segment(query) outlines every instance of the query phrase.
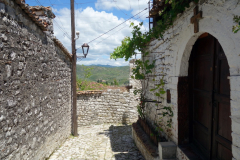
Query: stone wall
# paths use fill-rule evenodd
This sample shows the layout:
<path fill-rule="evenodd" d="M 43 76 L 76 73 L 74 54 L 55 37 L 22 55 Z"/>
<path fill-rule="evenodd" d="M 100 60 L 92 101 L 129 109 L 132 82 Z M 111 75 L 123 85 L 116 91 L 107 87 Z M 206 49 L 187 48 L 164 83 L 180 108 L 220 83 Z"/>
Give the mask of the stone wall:
<path fill-rule="evenodd" d="M 147 98 L 149 99 L 162 101 L 162 104 L 157 106 L 153 103 L 148 103 L 146 111 L 147 119 L 154 124 L 161 124 L 160 120 L 161 114 L 161 108 L 165 106 L 170 106 L 174 113 L 172 125 L 172 129 L 165 128 L 166 137 L 172 140 L 176 143 L 178 143 L 178 120 L 182 117 L 178 117 L 178 81 L 179 77 L 183 77 L 188 75 L 188 61 L 191 53 L 192 47 L 200 35 L 206 32 L 214 36 L 220 43 L 227 57 L 230 68 L 230 72 L 231 100 L 232 135 L 233 141 L 232 150 L 234 159 L 240 159 L 240 123 L 239 119 L 240 115 L 240 89 L 239 85 L 240 77 L 240 56 L 239 52 L 240 48 L 240 31 L 236 34 L 232 33 L 233 19 L 233 15 L 240 15 L 240 5 L 239 1 L 233 0 L 201 0 L 199 3 L 199 10 L 203 12 L 203 18 L 199 22 L 199 32 L 194 34 L 194 25 L 190 23 L 190 20 L 193 15 L 193 10 L 196 5 L 192 2 L 189 8 L 186 8 L 185 13 L 179 14 L 177 19 L 174 23 L 172 27 L 165 32 L 163 40 L 154 40 L 149 44 L 148 51 L 151 53 L 144 59 L 156 60 L 156 66 L 152 75 L 156 77 L 154 82 L 151 78 L 147 83 L 145 90 L 147 90 Z M 158 83 L 162 77 L 161 75 L 164 75 L 165 86 L 165 90 L 169 89 L 171 94 L 171 102 L 167 104 L 166 95 L 164 95 L 160 98 L 156 97 L 153 92 L 148 91 L 151 89 Z M 177 156 L 180 159 L 184 156 Z M 181 155 L 182 153 L 177 154 Z"/>
<path fill-rule="evenodd" d="M 129 83 L 132 89 L 137 89 L 142 88 L 142 84 L 140 80 L 138 80 L 131 78 L 133 75 L 132 70 L 133 70 L 135 66 L 135 61 L 137 60 L 133 59 L 129 61 L 130 72 L 129 77 Z"/>
<path fill-rule="evenodd" d="M 48 36 L 42 30 L 22 9 L 15 1 L 0 0 L 0 159 L 11 159 L 15 160 L 26 159 L 37 160 L 47 158 L 71 133 L 71 62 L 66 52 L 59 46 L 55 40 Z"/>
<path fill-rule="evenodd" d="M 78 126 L 82 126 L 94 124 L 109 123 L 122 123 L 124 124 L 136 122 L 138 115 L 136 106 L 138 105 L 139 101 L 139 96 L 133 93 L 134 89 L 138 89 L 141 88 L 141 83 L 138 81 L 131 78 L 132 73 L 131 72 L 134 65 L 134 60 L 130 60 L 130 74 L 129 83 L 132 89 L 129 89 L 129 92 L 121 92 L 119 89 L 115 90 L 108 89 L 110 90 L 104 92 L 100 91 L 79 92 L 77 100 Z"/>
<path fill-rule="evenodd" d="M 136 105 L 129 105 L 134 103 L 132 102 L 137 100 L 133 93 L 129 92 L 122 92 L 118 89 L 114 90 L 109 89 L 108 91 L 104 92 L 92 92 L 92 94 L 90 90 L 90 93 L 78 94 L 77 103 L 78 125 L 78 126 L 82 126 L 94 124 L 111 123 L 121 123 L 126 124 L 134 122 L 137 120 L 137 114 Z"/>

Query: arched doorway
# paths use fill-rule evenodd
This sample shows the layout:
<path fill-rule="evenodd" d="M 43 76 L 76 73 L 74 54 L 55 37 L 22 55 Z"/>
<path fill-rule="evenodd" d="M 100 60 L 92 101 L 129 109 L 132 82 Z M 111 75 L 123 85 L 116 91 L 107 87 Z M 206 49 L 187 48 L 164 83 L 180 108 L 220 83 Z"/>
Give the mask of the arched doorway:
<path fill-rule="evenodd" d="M 231 133 L 230 104 L 230 86 L 228 76 L 230 76 L 228 62 L 224 52 L 218 40 L 209 34 L 205 33 L 197 40 L 193 47 L 189 62 L 188 83 L 189 81 L 189 141 L 199 153 L 200 153 L 207 159 L 229 160 L 232 159 L 232 153 L 231 148 L 232 140 Z"/>

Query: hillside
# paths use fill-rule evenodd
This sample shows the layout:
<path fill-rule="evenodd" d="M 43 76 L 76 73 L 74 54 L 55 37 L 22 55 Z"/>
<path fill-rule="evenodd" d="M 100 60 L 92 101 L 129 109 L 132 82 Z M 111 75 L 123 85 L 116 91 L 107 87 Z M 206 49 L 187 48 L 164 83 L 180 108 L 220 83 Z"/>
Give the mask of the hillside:
<path fill-rule="evenodd" d="M 116 79 L 119 83 L 119 85 L 124 85 L 128 84 L 129 80 L 129 66 L 116 67 L 112 66 L 113 67 L 107 66 L 85 66 L 88 68 L 93 68 L 93 70 L 91 70 L 92 75 L 88 78 L 89 81 L 93 81 L 97 82 L 99 80 L 104 80 L 108 82 L 110 84 Z M 77 75 L 79 78 L 83 78 L 83 68 L 81 65 L 77 65 Z"/>

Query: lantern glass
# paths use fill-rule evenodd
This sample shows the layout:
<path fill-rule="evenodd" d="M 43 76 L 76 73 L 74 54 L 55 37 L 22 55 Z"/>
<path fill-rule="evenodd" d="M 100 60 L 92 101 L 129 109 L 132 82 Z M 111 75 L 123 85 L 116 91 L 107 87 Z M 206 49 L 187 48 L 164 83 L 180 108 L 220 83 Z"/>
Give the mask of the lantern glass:
<path fill-rule="evenodd" d="M 83 54 L 86 58 L 87 55 L 89 50 L 89 45 L 86 43 L 85 42 L 82 46 Z"/>

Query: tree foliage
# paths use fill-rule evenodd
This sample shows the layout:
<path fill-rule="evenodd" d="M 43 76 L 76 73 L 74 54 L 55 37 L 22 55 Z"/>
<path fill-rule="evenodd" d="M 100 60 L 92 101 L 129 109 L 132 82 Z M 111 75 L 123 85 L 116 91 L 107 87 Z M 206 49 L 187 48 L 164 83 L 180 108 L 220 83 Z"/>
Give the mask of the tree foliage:
<path fill-rule="evenodd" d="M 87 78 L 88 78 L 93 74 L 91 72 L 93 68 L 90 68 L 86 66 L 82 65 L 83 69 L 83 78 L 78 78 L 77 76 L 77 87 L 81 90 L 85 90 L 87 86 Z"/>
<path fill-rule="evenodd" d="M 130 26 L 134 30 L 130 33 L 132 33 L 132 37 L 125 37 L 122 41 L 121 45 L 114 49 L 114 50 L 113 54 L 112 52 L 110 58 L 112 59 L 125 58 L 126 61 L 134 55 L 136 50 L 137 50 L 143 53 L 148 43 L 153 39 L 163 39 L 163 36 L 164 32 L 172 26 L 174 21 L 179 13 L 183 13 L 186 7 L 189 7 L 189 3 L 192 2 L 198 2 L 198 0 L 166 0 L 165 3 L 166 3 L 166 7 L 159 13 L 161 17 L 161 19 L 157 22 L 157 26 L 149 30 L 149 32 L 141 32 L 141 27 L 143 23 L 138 24 L 140 25 L 134 25 L 134 23 L 131 23 Z M 149 53 L 144 52 L 145 56 Z"/>
<path fill-rule="evenodd" d="M 134 25 L 134 23 L 131 23 L 130 27 L 133 29 L 131 33 L 132 33 L 132 37 L 125 37 L 122 41 L 121 45 L 114 49 L 114 52 L 110 56 L 111 59 L 125 58 L 126 61 L 135 55 L 135 53 L 137 50 L 141 52 L 143 57 L 141 60 L 136 60 L 135 63 L 136 66 L 133 70 L 133 74 L 132 78 L 138 79 L 142 82 L 144 81 L 148 81 L 147 75 L 152 73 L 153 68 L 154 70 L 155 61 L 150 62 L 148 59 L 144 61 L 144 57 L 150 54 L 146 50 L 147 45 L 149 44 L 151 40 L 156 39 L 163 39 L 163 36 L 166 30 L 170 28 L 173 24 L 174 20 L 176 19 L 178 14 L 184 12 L 185 8 L 189 7 L 189 2 L 198 2 L 198 0 L 165 0 L 166 6 L 159 14 L 161 18 L 157 23 L 157 26 L 149 30 L 149 32 L 141 32 L 141 27 L 143 23 L 138 24 L 140 25 Z M 141 95 L 140 99 L 140 103 L 137 107 L 140 118 L 145 118 L 144 114 L 145 112 L 145 93 L 147 93 L 143 90 L 135 90 L 133 93 Z M 165 93 L 164 87 L 165 83 L 163 79 L 164 75 L 159 83 L 150 91 L 154 92 L 155 96 L 159 97 Z M 163 107 L 164 111 L 163 116 L 173 117 L 173 113 L 170 107 Z M 167 126 L 171 128 L 172 119 L 167 121 Z"/>
<path fill-rule="evenodd" d="M 147 55 L 149 54 L 146 49 L 151 40 L 156 39 L 163 40 L 164 35 L 165 31 L 171 27 L 176 19 L 178 14 L 183 13 L 185 9 L 189 7 L 190 2 L 194 2 L 196 3 L 200 0 L 165 0 L 166 6 L 159 14 L 161 18 L 160 19 L 155 27 L 149 30 L 149 32 L 141 32 L 141 27 L 143 23 L 138 24 L 140 25 L 134 25 L 134 23 L 131 23 L 130 27 L 133 29 L 131 33 L 132 33 L 132 37 L 125 37 L 122 41 L 121 45 L 114 49 L 114 51 L 110 57 L 112 59 L 125 58 L 126 61 L 135 55 L 135 53 L 137 50 L 141 52 L 143 57 Z M 146 77 L 148 74 L 152 73 L 152 69 L 154 68 L 155 60 L 151 64 L 148 60 L 144 61 L 144 58 L 142 60 L 138 60 L 135 62 L 136 66 L 133 70 L 133 74 L 132 78 L 140 80 L 147 80 Z M 145 107 L 145 95 L 144 90 L 135 90 L 134 93 L 137 94 L 141 93 L 140 103 L 137 107 L 140 117 L 144 119 Z M 149 91 L 153 91 L 155 96 L 159 97 L 165 93 L 164 87 L 165 83 L 163 79 L 164 74 L 159 84 Z M 171 107 L 165 107 L 161 108 L 166 111 L 163 112 L 163 117 L 166 116 L 171 117 L 168 121 L 166 126 L 171 127 L 172 120 L 173 114 Z M 233 32 L 236 33 L 240 30 L 240 16 L 234 16 L 233 20 L 236 24 L 232 29 Z"/>

